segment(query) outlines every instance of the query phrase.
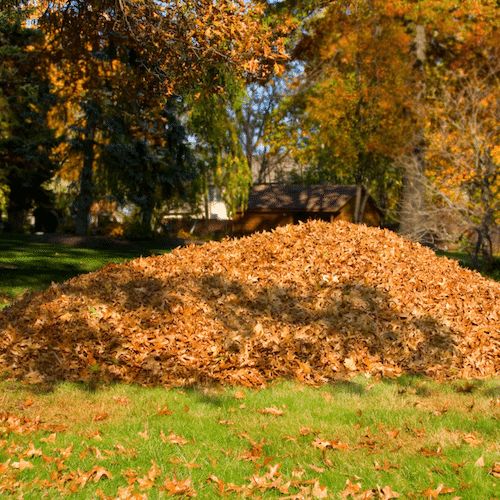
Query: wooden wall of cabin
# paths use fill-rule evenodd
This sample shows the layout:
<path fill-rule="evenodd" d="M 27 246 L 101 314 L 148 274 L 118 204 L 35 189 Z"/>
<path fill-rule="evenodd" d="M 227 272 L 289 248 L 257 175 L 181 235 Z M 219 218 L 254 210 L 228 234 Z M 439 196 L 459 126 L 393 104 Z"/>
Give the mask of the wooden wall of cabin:
<path fill-rule="evenodd" d="M 234 232 L 238 234 L 247 234 L 259 231 L 266 231 L 281 226 L 294 223 L 293 214 L 273 213 L 248 212 L 243 216 L 234 220 Z"/>

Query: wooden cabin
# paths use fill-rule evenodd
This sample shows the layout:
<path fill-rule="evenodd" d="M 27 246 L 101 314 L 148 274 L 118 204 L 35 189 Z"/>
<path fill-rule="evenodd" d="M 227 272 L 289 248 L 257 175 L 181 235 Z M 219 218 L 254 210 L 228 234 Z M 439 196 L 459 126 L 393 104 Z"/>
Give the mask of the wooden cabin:
<path fill-rule="evenodd" d="M 372 197 L 368 193 L 364 187 L 352 185 L 333 185 L 329 184 L 308 186 L 273 183 L 254 185 L 251 190 L 247 210 L 243 213 L 238 214 L 234 221 L 235 225 L 235 232 L 243 234 L 272 229 L 276 227 L 314 219 L 329 221 L 343 220 L 375 226 L 380 226 L 382 218 L 382 214 Z"/>

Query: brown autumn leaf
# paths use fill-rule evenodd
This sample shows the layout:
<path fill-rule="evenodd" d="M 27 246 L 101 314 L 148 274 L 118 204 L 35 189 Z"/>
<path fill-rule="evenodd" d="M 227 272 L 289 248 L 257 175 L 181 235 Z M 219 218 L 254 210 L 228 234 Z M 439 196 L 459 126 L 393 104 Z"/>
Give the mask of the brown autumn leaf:
<path fill-rule="evenodd" d="M 489 472 L 489 474 L 496 478 L 500 478 L 500 462 L 495 462 Z"/>
<path fill-rule="evenodd" d="M 313 464 L 309 464 L 308 467 L 312 470 L 317 473 L 321 473 L 325 472 L 325 469 L 322 467 L 317 466 Z"/>
<path fill-rule="evenodd" d="M 386 431 L 387 436 L 392 439 L 394 439 L 399 435 L 400 431 L 399 429 L 392 429 L 394 430 L 390 430 Z"/>
<path fill-rule="evenodd" d="M 429 488 L 423 492 L 421 494 L 427 498 L 438 498 L 438 496 L 452 493 L 456 490 L 453 488 L 444 486 L 443 484 L 439 484 L 435 489 L 431 488 Z"/>
<path fill-rule="evenodd" d="M 93 418 L 93 422 L 97 422 L 103 421 L 109 418 L 109 413 L 105 412 L 101 412 L 103 413 L 96 414 Z"/>
<path fill-rule="evenodd" d="M 382 471 L 388 471 L 392 469 L 400 469 L 399 465 L 393 464 L 387 461 L 387 459 L 383 459 L 385 460 L 381 466 L 377 461 L 375 461 L 374 466 L 375 466 L 375 470 Z"/>
<path fill-rule="evenodd" d="M 320 481 L 315 481 L 312 487 L 311 492 L 312 497 L 321 499 L 324 498 L 328 498 L 328 490 L 326 486 L 321 486 L 319 482 Z"/>
<path fill-rule="evenodd" d="M 140 437 L 144 440 L 149 440 L 149 433 L 147 427 L 145 427 L 143 431 L 140 431 L 137 433 L 139 437 Z"/>
<path fill-rule="evenodd" d="M 350 371 L 354 372 L 357 371 L 357 367 L 356 363 L 352 357 L 347 357 L 349 358 L 344 359 L 343 363 L 346 368 Z"/>
<path fill-rule="evenodd" d="M 380 496 L 382 500 L 388 500 L 401 497 L 400 496 L 400 494 L 392 490 L 391 486 L 386 486 L 380 489 Z"/>
<path fill-rule="evenodd" d="M 102 437 L 101 432 L 99 429 L 96 429 L 88 434 L 87 437 L 88 439 L 92 439 L 98 441 L 102 441 Z"/>
<path fill-rule="evenodd" d="M 472 446 L 477 446 L 482 443 L 482 438 L 476 433 L 463 433 L 462 438 L 463 442 Z"/>
<path fill-rule="evenodd" d="M 56 449 L 57 452 L 61 458 L 66 459 L 70 457 L 72 453 L 73 449 L 73 443 L 66 448 Z"/>
<path fill-rule="evenodd" d="M 338 440 L 324 440 L 320 438 L 316 438 L 312 443 L 313 446 L 321 450 L 331 449 L 338 450 L 349 450 L 349 444 L 342 442 Z"/>
<path fill-rule="evenodd" d="M 361 490 L 361 483 L 358 482 L 356 483 L 351 482 L 350 479 L 347 479 L 346 482 L 344 489 L 341 493 L 341 498 L 344 499 L 350 497 L 355 497 Z"/>
<path fill-rule="evenodd" d="M 175 477 L 171 479 L 166 478 L 161 489 L 167 492 L 169 495 L 174 496 L 180 495 L 188 497 L 195 497 L 196 493 L 194 489 L 190 478 L 183 480 L 179 480 Z"/>
<path fill-rule="evenodd" d="M 221 425 L 230 426 L 235 424 L 235 422 L 231 420 L 222 419 L 217 422 Z"/>
<path fill-rule="evenodd" d="M 254 443 L 251 445 L 251 449 L 244 452 L 240 455 L 240 459 L 246 461 L 256 462 L 257 461 L 261 458 L 264 442 L 260 442 L 262 443 Z"/>
<path fill-rule="evenodd" d="M 95 465 L 87 474 L 87 478 L 92 481 L 96 483 L 104 479 L 112 479 L 112 475 L 109 471 L 102 467 L 96 466 Z"/>
<path fill-rule="evenodd" d="M 57 435 L 56 433 L 53 433 L 48 436 L 49 437 L 41 438 L 40 437 L 40 441 L 46 443 L 55 443 Z"/>
<path fill-rule="evenodd" d="M 113 399 L 114 402 L 119 405 L 124 406 L 128 406 L 130 403 L 130 399 L 124 396 L 114 396 Z"/>
<path fill-rule="evenodd" d="M 245 397 L 245 395 L 243 391 L 236 391 L 234 394 L 234 398 L 240 400 L 244 399 Z"/>
<path fill-rule="evenodd" d="M 268 408 L 259 409 L 258 412 L 262 414 L 269 415 L 278 416 L 282 416 L 284 413 L 284 411 L 279 409 L 275 407 L 266 407 Z"/>
<path fill-rule="evenodd" d="M 439 447 L 435 450 L 430 449 L 425 447 L 424 447 L 419 450 L 419 451 L 423 456 L 428 457 L 437 457 L 442 455 L 442 452 L 441 447 Z"/>
<path fill-rule="evenodd" d="M 163 473 L 159 467 L 156 462 L 152 461 L 151 466 L 145 476 L 141 477 L 136 477 L 135 480 L 142 491 L 152 489 L 157 479 Z"/>
<path fill-rule="evenodd" d="M 33 464 L 30 462 L 23 459 L 20 459 L 20 460 L 16 462 L 12 462 L 10 465 L 13 469 L 17 469 L 22 471 L 24 470 L 33 468 Z"/>
<path fill-rule="evenodd" d="M 327 449 L 331 447 L 330 441 L 324 440 L 318 437 L 312 443 L 313 446 L 318 449 L 323 450 Z"/>
<path fill-rule="evenodd" d="M 482 456 L 480 456 L 476 461 L 474 464 L 477 467 L 484 467 L 485 465 L 484 457 Z"/>
<path fill-rule="evenodd" d="M 186 468 L 191 470 L 193 469 L 197 469 L 201 468 L 201 465 L 194 462 L 184 462 L 182 465 Z"/>
<path fill-rule="evenodd" d="M 161 432 L 160 430 L 160 437 L 163 443 L 167 443 L 174 444 L 182 446 L 188 443 L 188 440 L 185 438 L 172 432 L 171 431 L 169 435 L 165 435 L 162 430 Z"/>
<path fill-rule="evenodd" d="M 168 406 L 165 406 L 158 409 L 157 414 L 160 415 L 168 416 L 173 415 L 173 411 L 168 408 Z"/>
<path fill-rule="evenodd" d="M 33 442 L 30 442 L 28 448 L 24 454 L 24 456 L 29 457 L 27 458 L 40 457 L 42 456 L 42 450 L 36 448 Z"/>
<path fill-rule="evenodd" d="M 26 398 L 20 405 L 22 409 L 25 409 L 30 407 L 34 404 L 34 400 L 31 398 Z"/>
<path fill-rule="evenodd" d="M 211 482 L 214 483 L 217 487 L 218 492 L 221 497 L 224 494 L 225 490 L 225 483 L 216 476 L 212 474 L 207 478 L 207 482 Z"/>

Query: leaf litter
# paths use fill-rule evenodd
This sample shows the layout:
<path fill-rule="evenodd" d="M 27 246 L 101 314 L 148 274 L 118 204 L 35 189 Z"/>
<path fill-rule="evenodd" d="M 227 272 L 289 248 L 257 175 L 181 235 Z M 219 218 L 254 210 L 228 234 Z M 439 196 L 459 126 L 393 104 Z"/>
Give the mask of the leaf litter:
<path fill-rule="evenodd" d="M 499 331 L 500 285 L 435 254 L 429 249 L 404 239 L 390 231 L 342 222 L 333 224 L 315 221 L 241 238 L 178 249 L 167 255 L 137 259 L 121 265 L 111 264 L 94 273 L 82 275 L 38 293 L 28 294 L 0 313 L 0 371 L 31 383 L 51 383 L 59 380 L 82 381 L 122 381 L 149 385 L 184 386 L 214 382 L 256 387 L 281 376 L 316 385 L 362 373 L 391 377 L 406 373 L 422 373 L 434 378 L 482 378 L 499 374 Z"/>

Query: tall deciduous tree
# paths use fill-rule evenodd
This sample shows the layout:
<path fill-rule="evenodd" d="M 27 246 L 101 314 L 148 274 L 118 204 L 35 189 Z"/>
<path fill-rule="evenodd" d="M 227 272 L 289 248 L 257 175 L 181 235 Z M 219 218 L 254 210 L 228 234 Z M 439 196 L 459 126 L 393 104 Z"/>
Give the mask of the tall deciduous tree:
<path fill-rule="evenodd" d="M 466 74 L 449 73 L 446 83 L 440 90 L 438 103 L 433 111 L 433 118 L 429 123 L 427 133 L 428 140 L 427 159 L 429 166 L 429 174 L 442 197 L 446 202 L 445 206 L 453 215 L 457 223 L 470 233 L 474 244 L 473 255 L 475 263 L 482 257 L 486 263 L 491 263 L 493 256 L 492 233 L 497 230 L 500 213 L 500 132 L 499 128 L 500 112 L 499 97 L 500 79 L 498 49 L 494 49 L 485 60 L 475 61 L 478 65 Z"/>
<path fill-rule="evenodd" d="M 187 0 L 170 2 L 116 0 L 98 1 L 94 0 L 80 1 L 39 1 L 41 25 L 50 35 L 49 47 L 60 70 L 59 78 L 79 96 L 81 112 L 77 116 L 79 123 L 76 129 L 82 161 L 80 180 L 80 191 L 75 203 L 75 216 L 77 232 L 84 234 L 88 228 L 89 210 L 93 195 L 93 174 L 99 153 L 96 149 L 101 138 L 106 135 L 106 108 L 115 105 L 127 93 L 129 101 L 135 102 L 138 113 L 151 109 L 151 99 L 157 100 L 159 96 L 185 96 L 200 93 L 225 94 L 225 74 L 231 73 L 237 81 L 264 80 L 285 60 L 283 33 L 287 30 L 286 24 L 275 29 L 262 21 L 264 6 L 258 2 L 244 2 L 225 0 L 220 2 Z"/>
<path fill-rule="evenodd" d="M 283 139 L 288 139 L 288 148 L 299 162 L 312 164 L 316 172 L 333 172 L 332 177 L 350 177 L 352 181 L 380 185 L 381 170 L 390 165 L 396 177 L 390 177 L 398 187 L 403 172 L 405 184 L 403 194 L 411 208 L 404 213 L 418 213 L 425 201 L 425 193 L 418 179 L 426 174 L 426 124 L 435 103 L 436 88 L 440 88 L 446 71 L 468 71 L 480 55 L 483 46 L 495 39 L 496 1 L 452 0 L 345 0 L 326 2 L 291 2 L 306 10 L 302 33 L 295 48 L 295 57 L 303 63 L 304 71 L 296 81 L 294 95 L 286 100 L 278 116 L 278 147 L 283 148 Z M 414 219 L 401 220 L 403 226 L 416 226 Z M 412 165 L 398 171 L 393 165 Z"/>

